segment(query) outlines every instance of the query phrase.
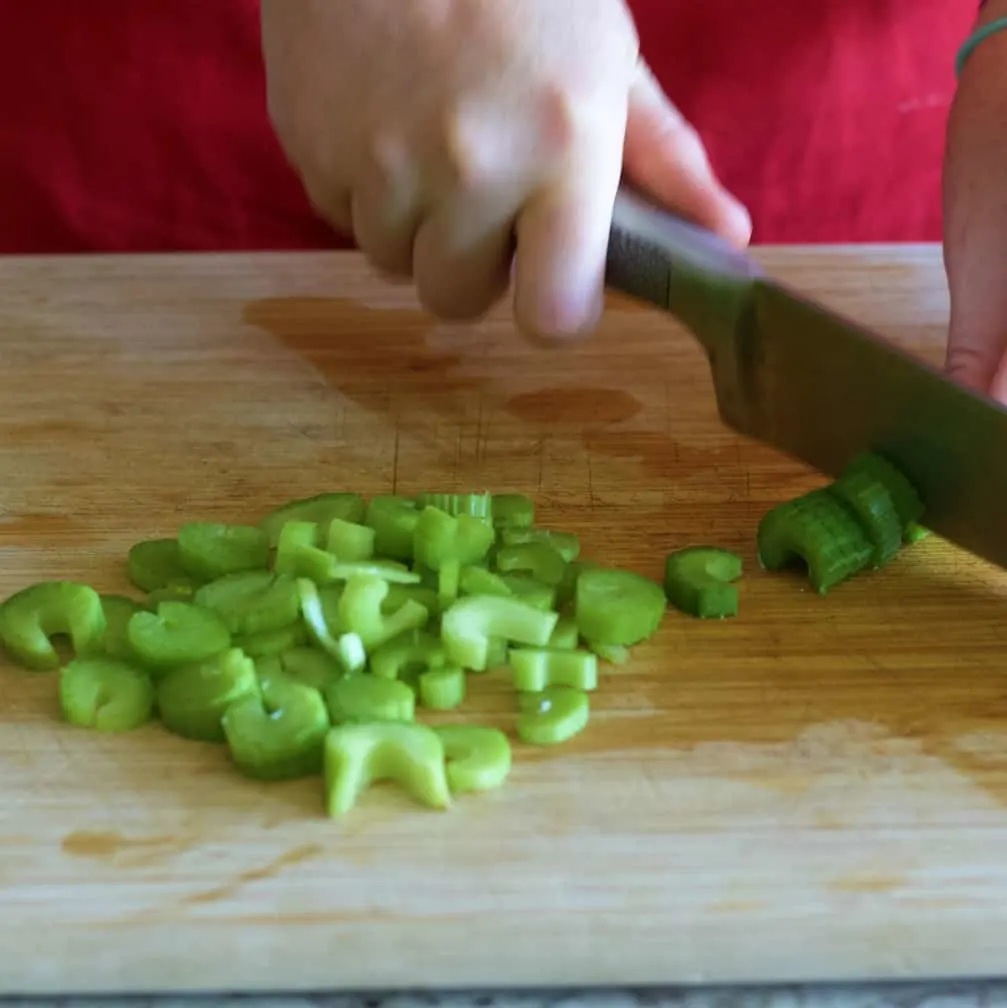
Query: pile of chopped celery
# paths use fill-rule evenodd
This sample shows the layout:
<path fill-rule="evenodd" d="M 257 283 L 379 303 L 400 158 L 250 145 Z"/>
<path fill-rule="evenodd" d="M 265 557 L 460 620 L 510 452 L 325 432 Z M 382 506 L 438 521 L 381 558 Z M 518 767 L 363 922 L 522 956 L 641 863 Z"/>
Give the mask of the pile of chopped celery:
<path fill-rule="evenodd" d="M 454 794 L 500 787 L 511 772 L 511 739 L 489 725 L 428 725 L 421 712 L 461 709 L 471 676 L 497 669 L 510 676 L 515 690 L 515 735 L 525 745 L 561 744 L 583 731 L 590 714 L 589 694 L 597 687 L 599 659 L 622 664 L 633 646 L 654 635 L 668 607 L 662 586 L 635 573 L 582 561 L 577 536 L 536 526 L 533 501 L 514 494 L 423 494 L 416 498 L 329 493 L 283 505 L 255 526 L 192 522 L 180 526 L 175 537 L 139 542 L 127 554 L 127 576 L 145 599 L 99 593 L 86 584 L 64 581 L 35 584 L 0 605 L 0 638 L 13 657 L 28 669 L 58 671 L 61 710 L 68 723 L 107 732 L 131 731 L 155 719 L 176 736 L 225 745 L 238 771 L 258 780 L 277 780 L 323 775 L 327 814 L 346 813 L 372 781 L 393 779 L 426 807 L 447 808 Z M 67 636 L 74 655 L 65 664 L 53 646 L 53 638 Z"/>

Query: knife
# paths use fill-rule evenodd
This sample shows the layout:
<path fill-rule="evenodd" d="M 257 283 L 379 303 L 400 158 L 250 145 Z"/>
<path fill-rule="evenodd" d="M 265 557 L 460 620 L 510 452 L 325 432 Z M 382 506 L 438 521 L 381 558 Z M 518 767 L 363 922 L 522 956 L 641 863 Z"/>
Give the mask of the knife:
<path fill-rule="evenodd" d="M 952 382 L 940 372 L 867 329 L 828 310 L 768 277 L 752 259 L 707 231 L 664 212 L 625 187 L 617 195 L 607 257 L 607 286 L 667 311 L 689 329 L 707 353 L 720 417 L 734 431 L 766 444 L 834 479 L 857 454 L 870 451 L 883 454 L 914 483 L 926 506 L 923 523 L 934 532 L 1000 567 L 1007 567 L 1007 408 Z"/>

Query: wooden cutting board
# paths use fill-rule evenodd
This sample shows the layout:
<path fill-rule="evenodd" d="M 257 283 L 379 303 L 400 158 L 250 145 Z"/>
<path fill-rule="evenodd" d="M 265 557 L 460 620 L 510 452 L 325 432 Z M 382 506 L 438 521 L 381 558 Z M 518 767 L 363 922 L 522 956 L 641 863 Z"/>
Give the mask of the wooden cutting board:
<path fill-rule="evenodd" d="M 502 791 L 459 799 L 449 813 L 428 812 L 389 787 L 374 788 L 344 821 L 324 818 L 318 780 L 262 786 L 239 777 L 221 748 L 176 739 L 157 726 L 107 738 L 58 723 L 54 678 L 0 666 L 0 992 L 629 983 L 938 976 L 999 971 L 1007 954 L 1007 578 L 936 539 L 820 599 L 798 577 L 760 574 L 753 559 L 756 523 L 769 507 L 820 482 L 796 465 L 721 428 L 699 350 L 668 318 L 615 299 L 596 339 L 578 348 L 545 352 L 520 342 L 503 311 L 475 328 L 438 326 L 416 308 L 410 289 L 383 286 L 350 254 L 7 261 L 0 266 L 0 580 L 4 595 L 35 580 L 67 576 L 121 591 L 126 548 L 190 519 L 252 520 L 289 498 L 340 488 L 372 492 L 486 488 L 534 494 L 542 522 L 580 533 L 585 554 L 657 577 L 669 549 L 703 541 L 742 551 L 748 568 L 738 619 L 710 625 L 674 615 L 626 668 L 606 668 L 588 730 L 565 747 L 536 751 L 517 746 L 512 780 Z M 941 358 L 947 305 L 938 249 L 763 250 L 770 270 L 927 356 Z M 513 727 L 513 698 L 504 676 L 479 679 L 464 710 L 469 720 Z"/>

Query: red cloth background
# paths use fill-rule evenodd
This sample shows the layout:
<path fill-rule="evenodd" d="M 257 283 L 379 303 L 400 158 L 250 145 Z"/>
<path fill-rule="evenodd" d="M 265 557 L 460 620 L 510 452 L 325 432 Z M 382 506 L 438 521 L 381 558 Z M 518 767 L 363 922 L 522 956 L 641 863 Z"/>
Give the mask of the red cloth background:
<path fill-rule="evenodd" d="M 344 243 L 314 217 L 272 135 L 265 114 L 256 0 L 0 0 L 0 253 L 290 248 L 325 247 Z M 753 210 L 756 242 L 938 240 L 940 236 L 940 170 L 945 122 L 954 86 L 952 58 L 975 18 L 975 0 L 635 0 L 645 53 L 665 87 L 702 134 L 721 177 Z"/>

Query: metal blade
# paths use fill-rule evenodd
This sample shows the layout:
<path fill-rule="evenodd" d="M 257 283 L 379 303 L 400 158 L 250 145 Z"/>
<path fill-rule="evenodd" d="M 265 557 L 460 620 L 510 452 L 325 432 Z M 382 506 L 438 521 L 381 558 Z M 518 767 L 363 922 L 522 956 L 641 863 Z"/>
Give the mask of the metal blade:
<path fill-rule="evenodd" d="M 880 337 L 767 279 L 754 261 L 707 232 L 659 210 L 624 188 L 617 197 L 607 264 L 607 284 L 663 308 L 684 323 L 703 345 L 709 358 L 720 414 L 726 423 L 743 434 L 762 441 L 834 478 L 855 455 L 868 451 L 884 453 L 916 485 L 927 507 L 923 522 L 935 532 L 1001 567 L 1007 567 L 1007 409 L 948 380 L 938 371 Z"/>
<path fill-rule="evenodd" d="M 870 450 L 885 454 L 914 483 L 927 507 L 923 522 L 935 532 L 1002 567 L 1007 567 L 1007 409 L 946 379 L 941 372 L 880 337 L 767 280 L 757 282 L 751 311 L 737 331 L 734 375 L 738 385 L 717 391 L 724 419 L 741 432 L 766 442 L 834 478 L 856 454 Z"/>

